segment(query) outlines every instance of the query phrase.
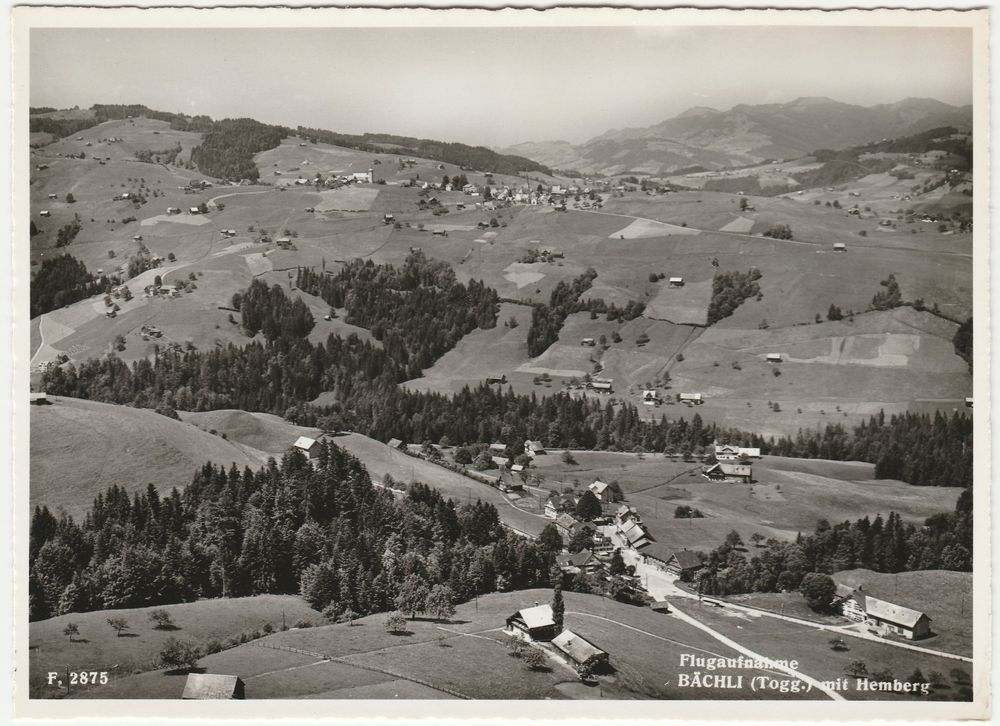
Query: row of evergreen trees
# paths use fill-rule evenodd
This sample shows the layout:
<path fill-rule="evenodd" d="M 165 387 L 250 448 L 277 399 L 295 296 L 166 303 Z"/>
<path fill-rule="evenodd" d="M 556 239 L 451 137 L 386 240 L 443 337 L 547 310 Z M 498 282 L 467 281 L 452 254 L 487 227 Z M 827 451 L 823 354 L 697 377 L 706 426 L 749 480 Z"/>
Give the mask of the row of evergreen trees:
<path fill-rule="evenodd" d="M 770 453 L 788 457 L 863 461 L 876 464 L 875 478 L 894 478 L 916 485 L 951 486 L 971 487 L 973 468 L 973 423 L 972 418 L 958 412 L 948 415 L 936 411 L 933 415 L 909 412 L 888 416 L 881 412 L 850 430 L 839 424 L 829 424 L 822 431 L 800 430 L 796 436 L 769 440 L 764 448 Z"/>
<path fill-rule="evenodd" d="M 728 317 L 747 299 L 760 294 L 760 289 L 757 282 L 762 276 L 757 268 L 752 268 L 745 273 L 737 271 L 716 273 L 713 279 L 712 290 L 712 296 L 709 304 L 707 320 L 709 326 L 722 319 Z"/>
<path fill-rule="evenodd" d="M 503 529 L 494 506 L 480 502 L 458 505 L 427 486 L 415 485 L 400 499 L 373 485 L 362 463 L 332 443 L 323 443 L 314 465 L 294 450 L 256 472 L 203 465 L 185 490 L 161 497 L 153 486 L 130 497 L 124 489 L 112 487 L 97 497 L 82 523 L 65 516 L 57 518 L 45 507 L 35 508 L 30 530 L 30 612 L 33 620 L 68 612 L 145 606 L 213 597 L 231 597 L 268 593 L 301 593 L 315 606 L 335 615 L 349 610 L 362 615 L 396 608 L 415 576 L 426 586 L 445 585 L 458 601 L 488 592 L 533 587 L 547 583 L 555 553 Z"/>
<path fill-rule="evenodd" d="M 584 308 L 579 300 L 580 296 L 590 288 L 598 273 L 593 268 L 589 268 L 570 283 L 561 280 L 552 291 L 548 305 L 540 304 L 534 307 L 530 326 L 527 337 L 528 353 L 533 357 L 539 356 L 558 340 L 559 333 L 567 316 Z"/>
<path fill-rule="evenodd" d="M 297 135 L 314 143 L 326 143 L 381 154 L 387 153 L 387 145 L 393 147 L 392 152 L 404 156 L 412 156 L 454 164 L 462 168 L 515 176 L 520 176 L 528 172 L 552 173 L 549 168 L 539 163 L 520 156 L 499 153 L 489 148 L 452 142 L 444 142 L 380 133 L 370 133 L 355 135 L 299 126 L 297 130 Z"/>
<path fill-rule="evenodd" d="M 825 519 L 819 522 L 813 534 L 798 537 L 793 543 L 770 539 L 748 557 L 737 535 L 709 554 L 705 569 L 696 575 L 699 589 L 706 594 L 723 595 L 750 592 L 775 592 L 797 590 L 805 575 L 814 572 L 830 574 L 844 570 L 862 568 L 885 573 L 935 569 L 971 572 L 973 547 L 973 498 L 971 489 L 967 489 L 960 495 L 953 513 L 940 513 L 926 519 L 922 526 L 905 522 L 893 511 L 884 520 L 880 514 L 873 519 L 868 517 L 831 526 Z"/>

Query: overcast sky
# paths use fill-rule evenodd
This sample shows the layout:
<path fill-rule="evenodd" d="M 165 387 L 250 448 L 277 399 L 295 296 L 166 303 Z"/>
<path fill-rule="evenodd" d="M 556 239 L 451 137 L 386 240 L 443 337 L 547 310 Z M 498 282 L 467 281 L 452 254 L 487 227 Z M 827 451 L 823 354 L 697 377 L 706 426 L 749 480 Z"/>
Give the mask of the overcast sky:
<path fill-rule="evenodd" d="M 351 133 L 385 132 L 487 145 L 559 139 L 579 143 L 613 128 L 651 125 L 699 104 L 725 110 L 737 104 L 781 103 L 803 96 L 822 96 L 862 105 L 896 102 L 907 97 L 930 97 L 958 105 L 971 103 L 971 33 L 965 29 L 807 28 L 624 28 L 328 29 L 33 30 L 31 38 L 31 106 L 83 107 L 98 103 L 141 103 L 158 110 L 210 115 L 214 118 L 249 116 L 268 123 L 311 126 Z"/>

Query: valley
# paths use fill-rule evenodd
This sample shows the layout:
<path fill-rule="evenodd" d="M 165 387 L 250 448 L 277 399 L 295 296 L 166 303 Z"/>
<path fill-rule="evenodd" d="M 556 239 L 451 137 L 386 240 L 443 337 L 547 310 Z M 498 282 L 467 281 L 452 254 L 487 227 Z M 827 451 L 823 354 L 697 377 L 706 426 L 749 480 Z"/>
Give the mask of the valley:
<path fill-rule="evenodd" d="M 524 144 L 498 152 L 476 146 L 477 169 L 437 142 L 165 114 L 140 107 L 36 114 L 36 129 L 92 118 L 95 124 L 64 136 L 36 130 L 30 154 L 32 317 L 30 322 L 31 694 L 38 698 L 181 698 L 189 671 L 239 676 L 249 698 L 748 699 L 746 690 L 686 689 L 681 655 L 800 657 L 799 669 L 759 668 L 742 675 L 790 678 L 796 687 L 763 698 L 915 700 L 918 695 L 825 687 L 858 660 L 904 680 L 914 667 L 940 675 L 927 700 L 966 700 L 971 637 L 971 568 L 973 246 L 970 167 L 962 161 L 970 110 L 916 100 L 862 110 L 820 98 L 790 104 L 690 112 L 655 127 L 610 132 L 581 146 Z M 511 617 L 565 596 L 565 627 L 609 654 L 612 666 L 594 675 L 546 638 L 527 637 L 526 656 Z M 863 591 L 931 619 L 926 634 L 850 617 L 848 601 Z M 53 691 L 44 681 L 54 661 L 114 672 L 107 688 Z M 158 659 L 174 631 L 198 653 L 197 667 L 172 669 Z M 817 608 L 806 605 L 807 579 L 816 574 L 841 587 Z M 232 134 L 232 158 L 205 156 L 212 134 Z M 833 109 L 850 124 L 793 135 Z M 149 626 L 162 606 L 175 628 Z M 829 147 L 859 168 L 841 173 Z M 112 631 L 115 617 L 128 618 L 132 633 Z M 847 650 L 827 645 L 843 631 Z M 241 173 L 207 174 L 209 164 Z"/>

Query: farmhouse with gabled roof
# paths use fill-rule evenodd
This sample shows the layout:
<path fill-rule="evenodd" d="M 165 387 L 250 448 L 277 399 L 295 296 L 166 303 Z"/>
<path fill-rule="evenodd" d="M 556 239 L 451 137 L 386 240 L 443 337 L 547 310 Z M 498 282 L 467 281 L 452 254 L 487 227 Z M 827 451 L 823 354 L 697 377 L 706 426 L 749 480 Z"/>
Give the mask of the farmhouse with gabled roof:
<path fill-rule="evenodd" d="M 509 631 L 522 633 L 535 640 L 551 640 L 555 634 L 555 626 L 553 613 L 551 605 L 547 604 L 538 605 L 537 602 L 535 606 L 522 609 L 507 618 L 506 624 Z"/>

